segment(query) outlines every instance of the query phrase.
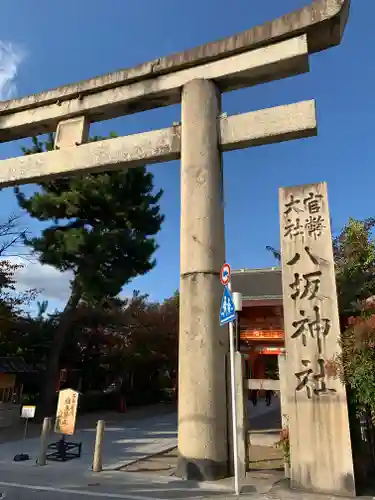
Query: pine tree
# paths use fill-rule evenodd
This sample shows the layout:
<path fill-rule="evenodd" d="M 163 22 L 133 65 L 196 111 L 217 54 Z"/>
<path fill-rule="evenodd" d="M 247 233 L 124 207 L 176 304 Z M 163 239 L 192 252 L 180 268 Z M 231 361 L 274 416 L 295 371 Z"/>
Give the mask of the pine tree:
<path fill-rule="evenodd" d="M 159 202 L 163 191 L 154 192 L 153 175 L 143 167 L 136 168 L 102 173 L 58 178 L 41 183 L 37 191 L 28 197 L 17 187 L 15 191 L 19 205 L 32 217 L 42 222 L 51 222 L 38 237 L 26 238 L 25 243 L 34 250 L 42 264 L 49 264 L 61 271 L 71 271 L 73 275 L 71 283 L 71 295 L 62 313 L 54 335 L 45 382 L 43 408 L 46 416 L 52 414 L 56 387 L 59 371 L 59 360 L 64 341 L 78 304 L 83 300 L 87 303 L 99 303 L 103 298 L 114 297 L 120 292 L 122 287 L 138 275 L 144 275 L 156 265 L 153 256 L 157 248 L 155 237 L 161 227 L 163 216 L 160 212 Z M 23 148 L 24 154 L 33 154 L 53 149 L 53 135 L 43 142 L 34 137 L 32 149 Z M 90 140 L 101 140 L 96 137 Z"/>

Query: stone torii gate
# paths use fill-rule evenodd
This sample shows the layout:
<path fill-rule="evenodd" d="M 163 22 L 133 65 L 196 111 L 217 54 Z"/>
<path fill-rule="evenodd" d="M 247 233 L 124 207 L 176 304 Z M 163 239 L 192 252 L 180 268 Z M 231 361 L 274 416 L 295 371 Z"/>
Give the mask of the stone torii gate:
<path fill-rule="evenodd" d="M 347 21 L 350 0 L 315 0 L 311 5 L 277 19 L 222 40 L 155 60 L 138 66 L 15 100 L 0 102 L 0 141 L 4 142 L 56 131 L 55 151 L 3 160 L 0 165 L 0 185 L 5 186 L 36 182 L 59 176 L 96 172 L 181 159 L 181 292 L 180 318 L 178 474 L 191 479 L 217 479 L 228 474 L 228 429 L 225 358 L 228 348 L 227 329 L 220 329 L 218 318 L 222 290 L 218 277 L 225 255 L 222 164 L 222 153 L 231 150 L 313 136 L 317 133 L 314 101 L 308 101 L 227 117 L 221 113 L 221 93 L 296 75 L 309 71 L 309 55 L 339 45 Z M 182 122 L 169 128 L 86 144 L 90 123 L 180 102 L 182 106 Z"/>

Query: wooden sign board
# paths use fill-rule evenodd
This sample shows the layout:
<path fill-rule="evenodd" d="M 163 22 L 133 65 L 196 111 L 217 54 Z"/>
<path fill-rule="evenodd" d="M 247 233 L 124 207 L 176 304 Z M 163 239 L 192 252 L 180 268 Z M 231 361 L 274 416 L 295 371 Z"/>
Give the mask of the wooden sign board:
<path fill-rule="evenodd" d="M 55 424 L 55 432 L 61 434 L 66 435 L 70 435 L 74 434 L 78 404 L 79 393 L 71 389 L 66 389 L 59 392 L 59 395 L 57 408 Z"/>
<path fill-rule="evenodd" d="M 283 340 L 284 338 L 284 334 L 283 330 L 248 330 L 240 333 L 241 340 Z"/>
<path fill-rule="evenodd" d="M 283 353 L 284 352 L 284 348 L 280 347 L 274 347 L 262 346 L 258 346 L 254 349 L 260 354 L 267 355 L 278 355 Z"/>
<path fill-rule="evenodd" d="M 280 189 L 279 195 L 281 231 L 281 244 L 284 320 L 286 356 L 286 399 L 288 403 L 289 429 L 291 456 L 291 486 L 317 491 L 350 496 L 355 495 L 355 487 L 346 395 L 345 388 L 337 377 L 333 377 L 326 368 L 339 352 L 340 325 L 339 321 L 327 187 L 325 182 Z"/>
<path fill-rule="evenodd" d="M 36 406 L 28 405 L 23 405 L 21 411 L 21 418 L 30 419 L 34 418 L 35 416 Z"/>

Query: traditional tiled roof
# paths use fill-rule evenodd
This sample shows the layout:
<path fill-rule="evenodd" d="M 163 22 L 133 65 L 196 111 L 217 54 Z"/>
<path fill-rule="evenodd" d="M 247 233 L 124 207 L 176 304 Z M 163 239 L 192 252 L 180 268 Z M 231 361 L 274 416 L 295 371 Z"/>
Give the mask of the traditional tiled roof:
<path fill-rule="evenodd" d="M 25 362 L 23 358 L 17 357 L 0 357 L 0 373 L 28 373 L 34 370 Z"/>
<path fill-rule="evenodd" d="M 243 295 L 243 300 L 282 300 L 282 287 L 281 268 L 277 267 L 270 268 L 248 269 L 232 270 L 231 277 L 232 292 L 239 292 Z"/>

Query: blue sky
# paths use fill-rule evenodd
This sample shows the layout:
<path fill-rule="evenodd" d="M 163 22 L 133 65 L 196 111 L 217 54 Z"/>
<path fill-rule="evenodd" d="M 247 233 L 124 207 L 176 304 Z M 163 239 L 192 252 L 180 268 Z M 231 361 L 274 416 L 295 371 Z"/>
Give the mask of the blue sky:
<path fill-rule="evenodd" d="M 340 230 L 350 216 L 361 218 L 375 215 L 373 196 L 375 184 L 375 167 L 373 146 L 375 107 L 374 94 L 375 80 L 373 20 L 375 16 L 375 0 L 355 1 L 342 45 L 311 57 L 309 74 L 223 95 L 223 111 L 232 114 L 315 98 L 317 103 L 319 135 L 315 138 L 227 153 L 224 155 L 225 183 L 225 208 L 227 259 L 234 268 L 264 267 L 274 265 L 273 257 L 265 249 L 266 245 L 278 246 L 279 237 L 277 203 L 277 187 L 327 180 L 334 231 Z M 239 32 L 305 5 L 309 0 L 264 0 L 260 2 L 240 0 L 190 0 L 184 3 L 173 0 L 115 0 L 82 2 L 70 0 L 58 3 L 45 0 L 2 0 L 0 6 L 0 73 L 0 83 L 6 69 L 10 77 L 14 74 L 15 96 L 21 96 L 141 63 L 149 60 Z M 158 238 L 157 267 L 147 275 L 136 279 L 125 291 L 137 288 L 158 300 L 170 296 L 179 286 L 179 163 L 173 162 L 153 167 L 156 188 L 163 187 L 162 210 L 166 217 L 163 229 Z M 93 126 L 92 133 L 106 133 L 112 130 L 122 135 L 168 126 L 179 120 L 180 106 L 174 106 L 119 119 Z M 28 264 L 23 276 L 26 285 L 44 286 L 52 307 L 61 307 L 68 292 L 67 279 L 50 269 L 42 271 L 35 265 Z M 18 209 L 11 190 L 4 190 L 0 195 L 3 217 Z M 19 143 L 0 144 L 0 158 L 19 155 Z M 12 53 L 22 57 L 14 67 L 3 65 L 9 45 Z M 35 221 L 29 221 L 30 230 L 37 233 L 40 227 Z"/>

